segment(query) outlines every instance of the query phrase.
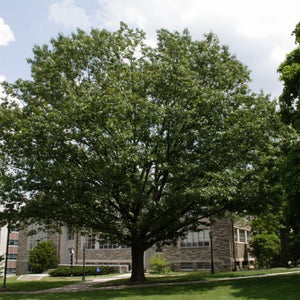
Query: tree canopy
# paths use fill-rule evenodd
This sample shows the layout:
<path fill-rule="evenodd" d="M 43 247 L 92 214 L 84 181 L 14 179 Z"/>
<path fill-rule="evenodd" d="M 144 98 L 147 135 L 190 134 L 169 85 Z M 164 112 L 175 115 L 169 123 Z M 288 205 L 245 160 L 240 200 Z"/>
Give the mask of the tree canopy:
<path fill-rule="evenodd" d="M 300 214 L 300 159 L 299 155 L 300 145 L 299 141 L 300 125 L 300 105 L 299 101 L 300 93 L 300 23 L 298 23 L 295 28 L 293 34 L 295 37 L 296 48 L 289 53 L 283 63 L 279 66 L 278 71 L 280 74 L 280 78 L 284 85 L 283 91 L 280 97 L 280 109 L 283 119 L 287 124 L 291 124 L 296 130 L 298 134 L 298 142 L 293 145 L 286 157 L 286 162 L 283 169 L 283 183 L 286 191 L 288 204 L 286 213 L 288 221 L 293 230 L 300 234 L 300 224 L 299 220 Z"/>
<path fill-rule="evenodd" d="M 290 148 L 286 149 L 285 156 L 285 161 L 282 165 L 281 172 L 280 171 L 282 188 L 285 193 L 285 199 L 283 203 L 283 222 L 286 228 L 286 237 L 289 255 L 292 260 L 296 263 L 299 256 L 298 248 L 300 237 L 300 200 L 300 159 L 299 155 L 300 147 L 299 139 L 300 127 L 300 105 L 299 103 L 300 89 L 300 23 L 299 22 L 292 33 L 295 37 L 296 48 L 289 53 L 279 67 L 278 71 L 280 75 L 280 79 L 283 83 L 283 91 L 279 98 L 280 104 L 280 111 L 283 121 L 288 125 L 293 127 L 298 132 L 298 142 L 294 143 Z"/>
<path fill-rule="evenodd" d="M 77 227 L 103 233 L 101 238 L 107 238 L 113 242 L 130 246 L 132 250 L 132 280 L 144 280 L 143 252 L 152 245 L 173 241 L 190 229 L 194 229 L 207 217 L 220 216 L 229 210 L 249 213 L 262 209 L 266 204 L 262 195 L 264 174 L 276 159 L 282 134 L 281 124 L 275 112 L 275 106 L 266 95 L 251 93 L 248 87 L 249 75 L 247 68 L 232 55 L 227 47 L 221 45 L 215 35 L 207 34 L 202 41 L 193 41 L 187 29 L 183 33 L 158 30 L 156 47 L 147 46 L 144 32 L 121 24 L 120 29 L 114 32 L 94 29 L 88 34 L 80 30 L 70 36 L 60 35 L 49 44 L 33 47 L 33 57 L 27 61 L 31 64 L 32 79 L 3 84 L 7 96 L 0 107 L 1 153 L 5 158 L 6 177 L 10 179 L 9 191 L 3 187 L 2 193 L 7 202 L 19 202 L 23 211 L 35 221 L 39 219 L 46 223 L 63 222 Z M 8 197 L 13 192 L 16 197 Z"/>
<path fill-rule="evenodd" d="M 283 119 L 286 123 L 291 124 L 300 132 L 300 105 L 299 101 L 300 93 L 300 23 L 298 23 L 295 28 L 292 34 L 295 36 L 295 40 L 296 48 L 289 53 L 286 58 L 279 67 L 278 71 L 280 74 L 280 79 L 284 84 L 283 91 L 279 98 L 280 102 L 280 108 Z"/>

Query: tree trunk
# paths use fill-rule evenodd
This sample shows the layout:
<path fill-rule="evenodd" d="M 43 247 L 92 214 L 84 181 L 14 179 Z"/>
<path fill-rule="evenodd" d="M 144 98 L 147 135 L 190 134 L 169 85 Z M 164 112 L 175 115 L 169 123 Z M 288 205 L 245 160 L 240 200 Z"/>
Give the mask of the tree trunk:
<path fill-rule="evenodd" d="M 139 281 L 145 281 L 146 279 L 144 273 L 144 249 L 141 245 L 137 244 L 133 244 L 131 249 L 132 259 L 132 272 L 131 276 L 130 281 L 134 282 Z"/>
<path fill-rule="evenodd" d="M 286 267 L 288 266 L 288 262 L 287 245 L 287 229 L 285 227 L 280 229 L 280 240 L 281 244 L 280 259 L 280 264 L 282 267 Z"/>

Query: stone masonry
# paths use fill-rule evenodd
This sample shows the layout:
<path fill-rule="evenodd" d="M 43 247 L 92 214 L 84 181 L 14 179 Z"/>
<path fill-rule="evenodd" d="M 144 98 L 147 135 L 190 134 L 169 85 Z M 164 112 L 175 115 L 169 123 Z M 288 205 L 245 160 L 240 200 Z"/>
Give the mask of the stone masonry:
<path fill-rule="evenodd" d="M 165 246 L 160 249 L 161 253 L 170 263 L 172 270 L 209 270 L 211 266 L 211 245 L 212 247 L 214 266 L 215 270 L 231 270 L 244 267 L 249 264 L 253 264 L 254 260 L 249 254 L 248 243 L 250 236 L 250 228 L 247 222 L 234 222 L 229 219 L 218 219 L 209 227 L 204 227 L 208 232 L 212 232 L 212 246 L 210 242 L 202 246 L 188 247 L 181 247 L 180 238 L 175 245 Z M 70 266 L 70 250 L 74 249 L 73 262 L 74 265 L 82 265 L 84 252 L 85 250 L 85 265 L 109 265 L 114 266 L 123 271 L 128 271 L 131 267 L 131 249 L 124 247 L 112 247 L 111 245 L 105 249 L 101 248 L 99 242 L 96 238 L 91 249 L 87 249 L 85 242 L 86 236 L 81 233 L 74 233 L 71 237 L 68 231 L 67 227 L 62 227 L 61 233 L 48 235 L 44 233 L 31 237 L 27 236 L 28 230 L 21 230 L 19 236 L 19 252 L 17 266 L 17 274 L 21 274 L 29 272 L 28 265 L 28 260 L 29 250 L 41 240 L 49 240 L 53 241 L 57 249 L 57 253 L 59 257 L 60 265 Z M 145 264 L 145 268 L 149 268 L 149 261 L 152 255 L 156 254 L 158 250 L 156 246 L 154 246 L 145 252 L 144 258 Z"/>

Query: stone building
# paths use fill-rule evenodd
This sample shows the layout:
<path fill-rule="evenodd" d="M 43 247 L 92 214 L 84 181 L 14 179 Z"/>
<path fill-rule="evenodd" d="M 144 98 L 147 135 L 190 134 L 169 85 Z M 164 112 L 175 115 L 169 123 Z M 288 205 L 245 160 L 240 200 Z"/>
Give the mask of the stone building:
<path fill-rule="evenodd" d="M 175 245 L 165 246 L 161 248 L 154 246 L 148 249 L 144 254 L 145 268 L 149 268 L 149 261 L 152 255 L 156 254 L 157 252 L 162 253 L 169 262 L 172 270 L 209 270 L 211 267 L 211 262 L 213 257 L 215 270 L 232 270 L 236 268 L 241 268 L 246 265 L 250 265 L 254 263 L 254 258 L 249 255 L 248 246 L 248 242 L 251 236 L 250 228 L 247 222 L 234 222 L 229 219 L 215 220 L 213 225 L 199 228 L 198 232 L 188 232 L 185 238 L 179 239 Z M 56 247 L 60 265 L 64 266 L 77 265 L 82 265 L 84 260 L 86 265 L 110 265 L 122 272 L 129 271 L 131 267 L 131 249 L 124 245 L 122 246 L 99 240 L 96 233 L 92 233 L 84 234 L 70 231 L 67 227 L 62 227 L 61 233 L 49 234 L 43 232 L 30 236 L 26 234 L 31 228 L 20 231 L 19 242 L 19 252 L 17 268 L 17 273 L 19 274 L 28 272 L 28 260 L 29 250 L 33 248 L 38 242 L 45 240 L 49 240 L 53 241 Z"/>

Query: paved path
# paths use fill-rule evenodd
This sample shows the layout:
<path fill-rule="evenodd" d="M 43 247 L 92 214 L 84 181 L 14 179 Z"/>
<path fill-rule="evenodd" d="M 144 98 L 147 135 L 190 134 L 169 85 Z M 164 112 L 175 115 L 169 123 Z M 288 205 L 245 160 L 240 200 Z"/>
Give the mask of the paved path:
<path fill-rule="evenodd" d="M 75 283 L 61 287 L 44 290 L 34 291 L 7 292 L 1 292 L 0 296 L 6 294 L 34 294 L 57 293 L 63 293 L 85 291 L 97 290 L 114 289 L 120 289 L 137 288 L 155 286 L 162 286 L 183 285 L 187 285 L 225 281 L 239 280 L 255 278 L 269 277 L 287 275 L 298 273 L 300 273 L 300 270 L 296 271 L 292 271 L 288 272 L 259 275 L 248 276 L 240 277 L 234 277 L 222 278 L 209 280 L 205 280 L 182 282 L 158 283 L 152 283 L 132 285 L 109 286 L 107 287 L 93 287 L 101 282 L 105 282 L 121 278 L 129 278 L 130 274 L 128 273 L 110 277 L 100 278 L 96 278 L 90 281 Z"/>
<path fill-rule="evenodd" d="M 26 274 L 19 276 L 17 279 L 17 280 L 22 281 L 28 281 L 39 280 L 50 275 L 47 274 Z"/>

